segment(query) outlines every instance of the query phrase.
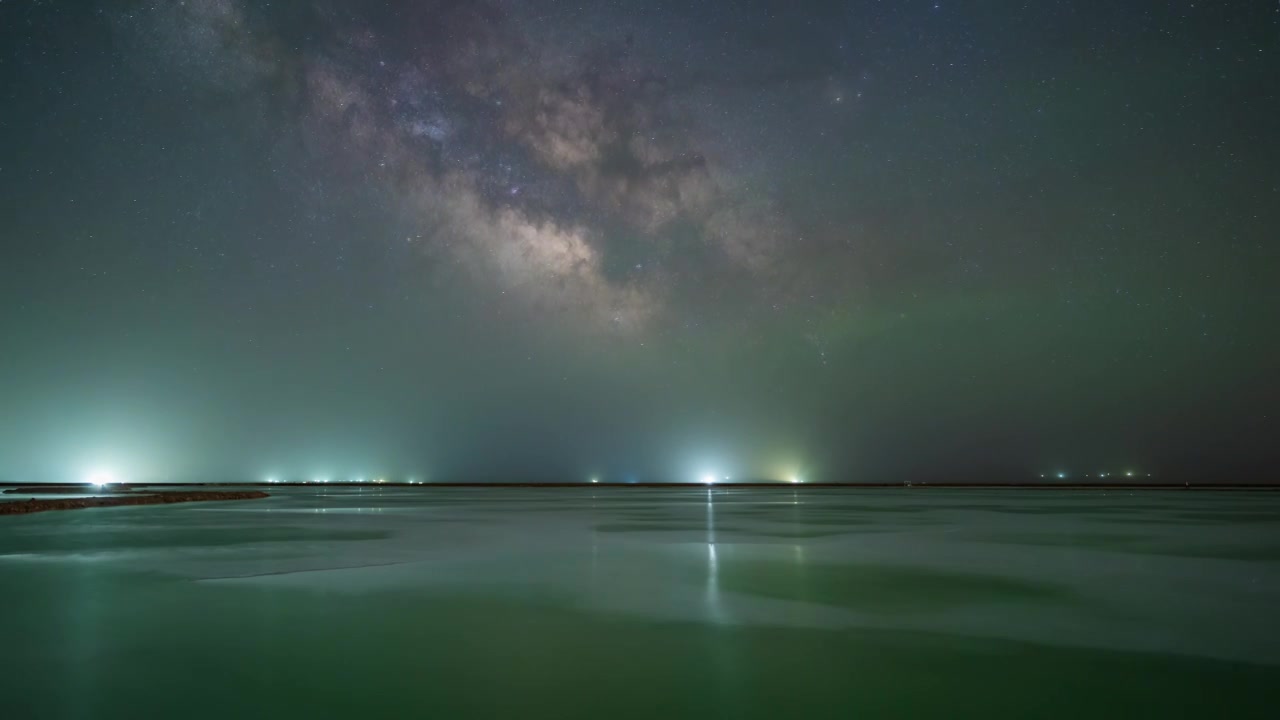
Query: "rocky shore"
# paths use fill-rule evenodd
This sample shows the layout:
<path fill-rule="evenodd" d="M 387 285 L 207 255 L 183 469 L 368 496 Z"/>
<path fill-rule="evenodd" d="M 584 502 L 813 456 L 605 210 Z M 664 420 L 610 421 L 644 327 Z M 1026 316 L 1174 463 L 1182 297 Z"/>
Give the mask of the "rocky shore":
<path fill-rule="evenodd" d="M 134 492 L 134 486 L 122 484 L 113 484 L 101 486 L 96 486 L 85 484 L 77 485 L 39 485 L 15 487 L 4 490 L 4 494 L 86 494 L 101 495 Z"/>
<path fill-rule="evenodd" d="M 0 515 L 17 515 L 48 511 L 125 506 L 166 504 L 188 502 L 241 500 L 260 499 L 270 497 L 267 493 L 259 491 L 206 491 L 198 492 L 176 491 L 168 491 L 148 494 L 124 494 L 105 497 L 92 497 L 45 499 L 32 499 L 25 501 L 0 502 Z"/>

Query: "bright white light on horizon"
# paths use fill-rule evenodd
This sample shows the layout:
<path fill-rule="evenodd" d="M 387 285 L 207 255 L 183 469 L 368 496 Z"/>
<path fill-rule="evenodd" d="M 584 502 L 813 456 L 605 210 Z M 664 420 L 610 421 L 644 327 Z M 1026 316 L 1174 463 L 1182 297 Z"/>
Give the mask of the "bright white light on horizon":
<path fill-rule="evenodd" d="M 705 484 L 714 484 L 716 480 L 715 474 L 709 473 L 705 473 L 701 478 L 701 482 Z"/>
<path fill-rule="evenodd" d="M 796 475 L 792 475 L 789 477 L 789 481 L 794 484 L 802 482 L 801 481 L 801 479 Z"/>
<path fill-rule="evenodd" d="M 1058 472 L 1056 476 L 1060 479 L 1065 479 L 1067 476 L 1065 472 Z"/>
<path fill-rule="evenodd" d="M 590 482 L 594 484 L 599 482 L 599 479 L 596 477 L 592 477 L 590 480 Z"/>
<path fill-rule="evenodd" d="M 90 471 L 86 477 L 86 481 L 91 484 L 98 487 L 117 482 L 115 474 L 112 470 L 105 468 L 97 468 Z"/>

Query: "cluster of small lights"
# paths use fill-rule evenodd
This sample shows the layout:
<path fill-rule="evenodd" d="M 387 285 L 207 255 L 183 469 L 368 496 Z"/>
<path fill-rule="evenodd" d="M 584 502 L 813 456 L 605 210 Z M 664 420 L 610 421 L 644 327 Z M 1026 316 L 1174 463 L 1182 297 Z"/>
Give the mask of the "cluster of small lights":
<path fill-rule="evenodd" d="M 699 483 L 707 485 L 712 485 L 718 482 L 732 482 L 732 475 L 720 475 L 714 472 L 703 472 L 697 479 Z M 790 483 L 797 484 L 805 482 L 797 473 L 786 476 L 785 481 Z M 598 476 L 589 476 L 587 481 L 591 484 L 600 484 L 602 479 Z"/>
<path fill-rule="evenodd" d="M 353 484 L 384 484 L 391 482 L 385 477 L 370 479 L 363 477 L 354 477 L 349 482 Z M 294 481 L 304 484 L 325 484 L 330 482 L 331 478 L 324 476 L 316 476 L 308 480 Z M 270 475 L 263 478 L 263 483 L 274 484 L 290 482 L 289 480 L 282 480 L 279 476 Z M 423 480 L 413 476 L 406 478 L 405 483 L 413 485 L 424 484 Z M 88 478 L 87 482 L 95 482 L 93 484 L 105 484 L 117 481 L 114 480 L 105 480 L 100 483 Z M 92 472 L 89 477 L 93 478 L 95 476 Z"/>
<path fill-rule="evenodd" d="M 84 482 L 99 487 L 119 482 L 114 472 L 104 468 L 96 468 L 87 473 Z M 731 475 L 720 476 L 713 472 L 705 472 L 698 478 L 702 484 L 711 485 L 720 481 L 721 476 L 724 482 L 731 482 Z M 366 484 L 371 482 L 377 484 L 384 484 L 389 482 L 384 476 L 371 480 L 363 476 L 359 476 L 351 479 L 350 483 L 359 484 Z M 316 476 L 309 480 L 303 480 L 302 484 L 328 484 L 332 478 L 325 476 Z M 263 478 L 263 482 L 270 484 L 276 484 L 289 481 L 281 479 L 278 475 L 270 475 Z M 786 477 L 786 481 L 793 484 L 803 483 L 803 479 L 798 474 L 792 474 Z M 426 482 L 415 477 L 408 477 L 405 482 L 411 485 L 420 485 Z M 591 476 L 588 481 L 592 484 L 598 484 L 602 481 L 599 476 Z M 1059 478 L 1067 478 L 1066 473 L 1060 472 L 1055 475 Z M 1134 472 L 1125 472 L 1126 477 L 1134 477 Z M 1099 477 L 1107 477 L 1108 473 L 1102 473 Z"/>
<path fill-rule="evenodd" d="M 1133 471 L 1126 471 L 1121 474 L 1126 478 L 1140 477 L 1145 475 Z M 1102 478 L 1108 478 L 1117 475 L 1121 475 L 1120 473 L 1104 472 L 1098 472 L 1095 477 Z M 1058 479 L 1065 479 L 1069 477 L 1068 473 L 1064 471 L 1058 471 L 1052 474 Z M 1145 477 L 1152 477 L 1152 473 L 1146 473 Z M 1038 477 L 1045 478 L 1046 474 L 1042 473 Z M 1084 477 L 1090 477 L 1087 473 Z"/>

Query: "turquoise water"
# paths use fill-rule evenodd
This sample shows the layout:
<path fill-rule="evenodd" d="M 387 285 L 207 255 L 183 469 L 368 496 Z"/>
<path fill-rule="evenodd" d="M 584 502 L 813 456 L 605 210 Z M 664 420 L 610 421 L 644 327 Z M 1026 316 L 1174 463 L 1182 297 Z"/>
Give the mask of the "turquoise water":
<path fill-rule="evenodd" d="M 1280 686 L 1280 495 L 1268 493 L 928 490 L 286 488 L 260 501 L 101 509 L 0 518 L 0 685 L 7 718 L 290 717 L 774 718 L 791 717 L 1276 717 Z"/>

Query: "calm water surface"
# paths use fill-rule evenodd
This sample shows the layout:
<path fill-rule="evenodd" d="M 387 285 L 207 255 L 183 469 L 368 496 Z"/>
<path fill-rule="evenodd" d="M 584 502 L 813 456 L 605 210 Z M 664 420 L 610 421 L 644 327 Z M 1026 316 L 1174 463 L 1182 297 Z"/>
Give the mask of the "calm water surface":
<path fill-rule="evenodd" d="M 261 501 L 102 509 L 0 518 L 0 682 L 6 718 L 271 717 L 775 718 L 780 717 L 1280 717 L 1280 493 L 910 490 L 286 488 Z"/>

